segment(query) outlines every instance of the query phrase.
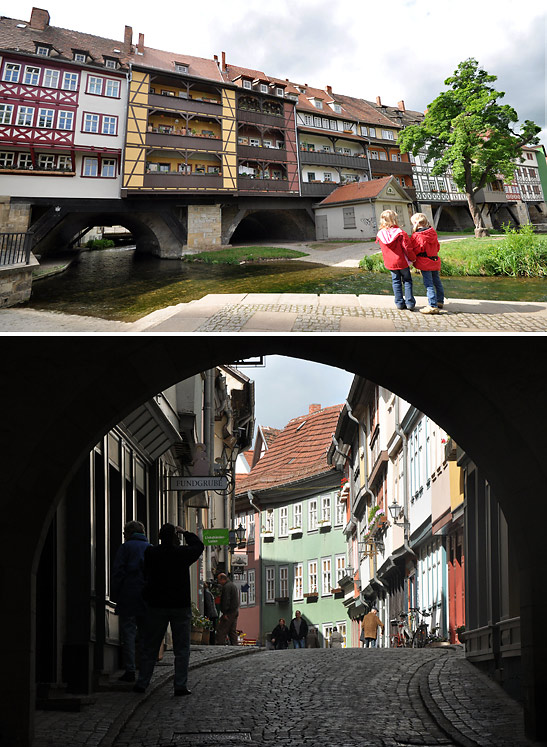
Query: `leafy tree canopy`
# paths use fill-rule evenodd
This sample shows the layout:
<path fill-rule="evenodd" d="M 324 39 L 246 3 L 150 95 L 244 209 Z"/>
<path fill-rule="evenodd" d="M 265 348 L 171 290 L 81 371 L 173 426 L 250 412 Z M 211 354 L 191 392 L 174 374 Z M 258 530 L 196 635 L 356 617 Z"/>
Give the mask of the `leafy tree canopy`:
<path fill-rule="evenodd" d="M 506 178 L 512 177 L 516 167 L 515 161 L 522 158 L 522 147 L 539 143 L 537 135 L 541 128 L 527 119 L 517 133 L 514 128 L 519 116 L 511 106 L 497 103 L 505 94 L 494 89 L 491 84 L 498 78 L 480 69 L 477 60 L 470 58 L 460 63 L 453 75 L 445 80 L 445 85 L 450 86 L 449 90 L 443 92 L 428 106 L 422 124 L 410 126 L 400 133 L 398 141 L 402 152 L 410 152 L 415 156 L 421 149 L 425 149 L 426 161 L 435 161 L 431 173 L 435 175 L 444 174 L 450 167 L 455 182 L 459 189 L 467 193 L 469 200 L 488 183 L 493 182 L 499 174 Z"/>

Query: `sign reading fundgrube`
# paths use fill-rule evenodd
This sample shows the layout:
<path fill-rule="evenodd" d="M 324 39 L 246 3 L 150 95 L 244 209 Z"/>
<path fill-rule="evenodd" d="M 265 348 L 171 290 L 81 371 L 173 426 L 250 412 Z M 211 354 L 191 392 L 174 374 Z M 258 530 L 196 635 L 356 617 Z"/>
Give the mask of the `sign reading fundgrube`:
<path fill-rule="evenodd" d="M 171 491 L 178 491 L 176 490 L 187 491 L 216 490 L 226 490 L 228 484 L 226 475 L 220 476 L 169 476 L 167 479 L 167 489 Z"/>

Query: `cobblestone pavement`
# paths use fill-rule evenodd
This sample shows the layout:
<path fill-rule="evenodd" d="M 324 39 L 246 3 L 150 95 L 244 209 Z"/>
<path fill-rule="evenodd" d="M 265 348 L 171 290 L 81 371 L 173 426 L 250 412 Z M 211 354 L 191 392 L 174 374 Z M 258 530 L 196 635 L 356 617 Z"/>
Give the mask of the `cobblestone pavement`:
<path fill-rule="evenodd" d="M 462 652 L 453 648 L 419 650 L 367 649 L 266 651 L 244 647 L 192 647 L 190 680 L 191 697 L 172 697 L 172 667 L 168 659 L 157 669 L 147 695 L 131 693 L 131 686 L 118 686 L 118 692 L 97 693 L 94 702 L 79 713 L 38 712 L 35 747 L 175 747 L 252 745 L 334 747 L 408 747 L 412 745 L 458 747 L 527 747 L 532 744 L 523 736 L 522 709 L 497 686 L 466 661 Z"/>

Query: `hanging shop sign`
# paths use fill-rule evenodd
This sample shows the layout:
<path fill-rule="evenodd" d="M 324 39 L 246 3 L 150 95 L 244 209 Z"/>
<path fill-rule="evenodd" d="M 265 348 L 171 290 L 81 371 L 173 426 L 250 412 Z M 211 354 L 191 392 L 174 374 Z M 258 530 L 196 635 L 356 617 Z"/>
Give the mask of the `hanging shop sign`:
<path fill-rule="evenodd" d="M 167 479 L 167 489 L 171 491 L 212 490 L 226 490 L 228 485 L 227 477 L 224 475 L 219 476 L 169 476 Z"/>
<path fill-rule="evenodd" d="M 203 529 L 203 542 L 205 546 L 212 546 L 229 545 L 229 529 L 219 528 L 221 529 Z"/>

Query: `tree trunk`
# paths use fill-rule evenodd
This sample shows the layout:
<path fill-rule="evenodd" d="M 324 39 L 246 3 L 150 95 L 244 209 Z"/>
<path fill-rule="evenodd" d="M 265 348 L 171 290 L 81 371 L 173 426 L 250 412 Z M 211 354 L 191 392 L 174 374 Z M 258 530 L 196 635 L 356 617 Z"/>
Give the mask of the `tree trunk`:
<path fill-rule="evenodd" d="M 482 217 L 482 211 L 478 209 L 474 198 L 474 194 L 470 192 L 466 193 L 469 208 L 475 227 L 475 238 L 485 237 L 489 235 L 488 229 L 485 226 Z"/>

